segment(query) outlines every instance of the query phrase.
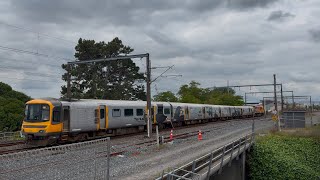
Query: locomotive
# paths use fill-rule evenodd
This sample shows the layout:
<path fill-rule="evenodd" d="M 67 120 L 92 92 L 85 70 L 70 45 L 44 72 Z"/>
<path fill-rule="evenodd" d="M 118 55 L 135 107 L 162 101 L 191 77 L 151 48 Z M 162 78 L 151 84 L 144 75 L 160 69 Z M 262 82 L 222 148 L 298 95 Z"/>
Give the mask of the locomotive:
<path fill-rule="evenodd" d="M 41 146 L 44 146 L 57 143 L 81 141 L 104 136 L 113 136 L 140 132 L 146 130 L 146 114 L 147 110 L 146 105 L 146 101 L 101 100 L 93 99 L 84 99 L 68 101 L 64 101 L 52 98 L 46 98 L 42 99 L 36 99 L 26 102 L 25 117 L 22 124 L 21 132 L 25 137 L 28 143 Z M 244 118 L 254 116 L 254 108 L 250 106 L 230 106 L 186 103 L 164 102 L 152 102 L 152 111 L 151 118 L 153 126 L 157 124 L 160 128 L 173 127 L 191 124 L 213 121 L 221 119 Z"/>

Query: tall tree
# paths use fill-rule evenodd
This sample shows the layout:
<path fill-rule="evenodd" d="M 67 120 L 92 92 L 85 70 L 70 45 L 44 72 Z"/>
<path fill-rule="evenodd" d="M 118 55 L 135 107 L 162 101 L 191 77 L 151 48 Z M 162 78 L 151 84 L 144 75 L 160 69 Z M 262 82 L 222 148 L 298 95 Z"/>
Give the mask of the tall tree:
<path fill-rule="evenodd" d="M 143 73 L 139 73 L 139 67 L 130 59 L 125 59 L 127 60 L 112 61 L 88 64 L 82 64 L 71 66 L 71 92 L 73 98 L 89 98 L 108 99 L 131 100 L 145 100 L 146 98 L 144 85 L 138 82 L 145 79 Z M 99 42 L 95 42 L 94 40 L 87 40 L 80 38 L 75 48 L 75 57 L 80 61 L 107 58 L 121 55 L 125 55 L 133 52 L 133 49 L 129 46 L 124 45 L 120 39 L 116 37 L 111 41 L 107 43 L 103 41 Z M 63 86 L 61 91 L 62 97 L 66 97 L 67 90 L 66 86 Z M 67 79 L 67 72 L 61 77 L 65 82 Z M 67 69 L 66 65 L 62 65 L 63 69 Z"/>
<path fill-rule="evenodd" d="M 170 91 L 167 91 L 159 93 L 153 97 L 154 101 L 172 102 L 178 102 L 178 99 L 175 95 L 175 94 Z"/>

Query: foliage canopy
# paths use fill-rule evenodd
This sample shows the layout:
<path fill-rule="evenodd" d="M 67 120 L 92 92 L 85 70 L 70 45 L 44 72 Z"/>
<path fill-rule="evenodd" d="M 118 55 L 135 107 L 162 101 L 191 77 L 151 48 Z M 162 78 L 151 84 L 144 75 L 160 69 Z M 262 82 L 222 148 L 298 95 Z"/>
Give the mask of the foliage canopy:
<path fill-rule="evenodd" d="M 8 85 L 4 83 L 0 82 L 0 131 L 15 131 L 19 129 L 20 129 L 22 121 L 24 116 L 24 112 L 25 102 L 30 100 L 30 97 L 20 92 L 14 90 Z"/>
<path fill-rule="evenodd" d="M 102 62 L 99 63 L 72 65 L 71 68 L 71 92 L 73 98 L 90 98 L 107 99 L 130 100 L 145 100 L 146 98 L 143 84 L 137 82 L 145 79 L 144 74 L 139 72 L 139 67 L 130 59 L 125 60 Z M 107 43 L 103 41 L 99 42 L 95 42 L 94 40 L 87 40 L 80 38 L 75 48 L 75 56 L 79 61 L 88 60 L 100 59 L 129 54 L 134 51 L 130 46 L 124 45 L 120 39 L 116 37 L 111 41 Z M 66 97 L 67 90 L 66 86 L 63 86 L 61 91 L 62 97 Z M 65 82 L 67 79 L 67 72 L 61 77 Z M 67 66 L 62 64 L 62 68 L 67 70 Z"/>
<path fill-rule="evenodd" d="M 178 94 L 178 97 L 174 95 L 175 94 L 169 91 L 168 91 L 160 93 L 154 96 L 154 100 L 157 101 L 166 101 L 175 102 L 192 103 L 205 104 L 228 105 L 243 105 L 244 103 L 242 97 L 240 96 L 235 95 L 235 91 L 233 89 L 229 88 L 217 88 L 213 89 L 205 88 L 201 88 L 199 83 L 195 81 L 192 81 L 188 84 L 182 85 L 179 90 L 177 96 Z"/>

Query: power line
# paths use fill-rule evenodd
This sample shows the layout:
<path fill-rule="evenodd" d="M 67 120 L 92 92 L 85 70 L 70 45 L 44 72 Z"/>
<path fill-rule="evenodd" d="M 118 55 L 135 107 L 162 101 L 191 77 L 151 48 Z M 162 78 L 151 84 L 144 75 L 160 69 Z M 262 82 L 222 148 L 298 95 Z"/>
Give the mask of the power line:
<path fill-rule="evenodd" d="M 36 52 L 24 50 L 19 49 L 15 48 L 14 48 L 3 46 L 0 45 L 0 50 L 12 51 L 14 52 L 28 54 L 38 56 L 50 58 L 63 59 L 61 60 L 71 61 L 69 60 L 74 61 L 71 59 L 65 58 L 57 56 L 50 55 Z"/>
<path fill-rule="evenodd" d="M 60 40 L 71 43 L 76 44 L 76 42 L 69 40 L 58 37 L 52 36 L 47 34 L 41 33 L 37 31 L 32 30 L 27 28 L 21 27 L 14 25 L 3 22 L 0 21 L 0 25 L 1 24 L 14 28 L 26 31 L 32 32 L 38 35 L 38 36 L 42 36 L 58 40 Z"/>
<path fill-rule="evenodd" d="M 61 69 L 61 65 L 54 64 L 44 63 L 37 61 L 39 62 L 33 62 L 35 61 L 31 62 L 33 61 L 29 62 L 21 62 L 22 61 L 26 61 L 27 60 L 28 61 L 28 59 L 18 59 L 4 58 L 0 58 L 0 59 L 4 59 L 14 61 L 19 61 L 19 63 L 26 63 L 30 64 L 31 63 L 37 63 L 37 65 L 45 65 L 53 67 L 60 67 Z"/>
<path fill-rule="evenodd" d="M 26 80 L 33 81 L 48 82 L 58 82 L 55 80 L 46 80 L 48 81 L 43 80 L 33 79 L 25 78 L 21 78 L 7 77 L 1 77 L 0 75 L 0 78 L 12 79 L 19 80 Z"/>
<path fill-rule="evenodd" d="M 34 75 L 40 76 L 53 77 L 59 78 L 62 76 L 57 76 L 57 74 L 49 74 L 39 73 L 27 71 L 22 71 L 12 68 L 11 68 L 0 66 L 0 69 L 6 69 L 6 70 L 10 69 L 14 71 L 20 72 L 25 74 Z"/>

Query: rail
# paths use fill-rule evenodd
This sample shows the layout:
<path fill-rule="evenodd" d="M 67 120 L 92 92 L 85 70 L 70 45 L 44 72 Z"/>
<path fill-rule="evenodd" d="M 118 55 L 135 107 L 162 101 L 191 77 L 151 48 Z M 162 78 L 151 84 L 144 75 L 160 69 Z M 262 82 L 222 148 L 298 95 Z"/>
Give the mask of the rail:
<path fill-rule="evenodd" d="M 155 180 L 175 180 L 173 179 L 183 180 L 196 179 L 203 180 L 207 179 L 215 173 L 221 173 L 223 167 L 228 164 L 231 165 L 232 159 L 239 159 L 239 157 L 245 150 L 249 149 L 254 142 L 254 132 L 242 137 L 221 147 L 197 159 L 182 166 L 178 168 L 174 168 L 171 172 L 162 172 L 161 176 Z"/>

